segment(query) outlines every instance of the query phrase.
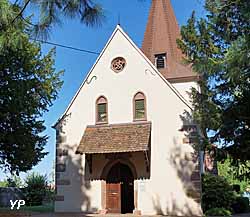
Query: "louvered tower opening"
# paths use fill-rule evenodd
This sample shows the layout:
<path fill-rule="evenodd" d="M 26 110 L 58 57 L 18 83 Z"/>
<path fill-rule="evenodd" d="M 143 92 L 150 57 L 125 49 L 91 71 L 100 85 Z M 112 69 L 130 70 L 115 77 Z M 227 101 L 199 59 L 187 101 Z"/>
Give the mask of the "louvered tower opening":
<path fill-rule="evenodd" d="M 166 67 L 166 53 L 161 53 L 163 54 L 156 54 L 155 57 L 155 64 L 157 68 L 158 69 L 162 69 Z"/>

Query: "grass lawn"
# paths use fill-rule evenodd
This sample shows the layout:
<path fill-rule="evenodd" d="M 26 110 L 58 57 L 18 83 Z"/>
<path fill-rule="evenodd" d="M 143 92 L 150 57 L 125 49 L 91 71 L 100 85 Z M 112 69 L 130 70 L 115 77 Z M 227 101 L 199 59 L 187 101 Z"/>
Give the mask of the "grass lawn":
<path fill-rule="evenodd" d="M 48 205 L 33 206 L 23 206 L 19 209 L 23 211 L 38 212 L 54 212 L 54 205 L 52 204 L 46 204 Z"/>
<path fill-rule="evenodd" d="M 16 206 L 15 209 L 11 210 L 10 211 L 10 207 L 0 207 L 0 212 L 2 211 L 4 212 L 9 211 L 7 212 L 16 211 L 35 212 L 44 213 L 50 212 L 54 212 L 54 205 L 52 204 L 46 204 L 48 205 L 32 206 L 21 206 L 19 210 L 16 210 Z"/>

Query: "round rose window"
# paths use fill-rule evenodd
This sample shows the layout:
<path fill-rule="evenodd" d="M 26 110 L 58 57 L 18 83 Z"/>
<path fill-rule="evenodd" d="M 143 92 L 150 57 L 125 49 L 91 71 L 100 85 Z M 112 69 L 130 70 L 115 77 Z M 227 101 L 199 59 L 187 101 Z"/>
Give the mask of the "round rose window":
<path fill-rule="evenodd" d="M 111 67 L 113 71 L 117 72 L 121 72 L 124 68 L 126 64 L 126 62 L 124 58 L 122 57 L 118 57 L 114 59 L 113 59 L 111 63 Z"/>

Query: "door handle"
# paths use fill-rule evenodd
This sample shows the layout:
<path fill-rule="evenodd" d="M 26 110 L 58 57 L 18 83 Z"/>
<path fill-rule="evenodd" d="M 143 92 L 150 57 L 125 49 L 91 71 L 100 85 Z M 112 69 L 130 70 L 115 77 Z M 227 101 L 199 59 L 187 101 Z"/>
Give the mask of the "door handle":
<path fill-rule="evenodd" d="M 113 195 L 117 195 L 119 193 L 110 193 Z"/>

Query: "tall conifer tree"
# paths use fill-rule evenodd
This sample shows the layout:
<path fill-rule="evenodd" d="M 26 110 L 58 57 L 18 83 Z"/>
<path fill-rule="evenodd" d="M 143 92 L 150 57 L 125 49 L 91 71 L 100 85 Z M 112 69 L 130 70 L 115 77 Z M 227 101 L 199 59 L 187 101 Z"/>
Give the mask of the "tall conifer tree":
<path fill-rule="evenodd" d="M 40 161 L 47 153 L 43 150 L 47 140 L 47 136 L 42 134 L 45 129 L 44 121 L 42 120 L 42 116 L 52 104 L 53 101 L 57 98 L 58 92 L 62 84 L 60 78 L 62 71 L 56 72 L 54 66 L 54 60 L 55 50 L 53 49 L 46 55 L 42 56 L 40 44 L 29 41 L 29 33 L 32 27 L 21 19 L 12 22 L 20 8 L 14 5 L 9 4 L 7 0 L 1 0 L 0 3 L 0 92 L 0 167 L 10 171 L 12 173 L 17 173 L 29 170 Z"/>
<path fill-rule="evenodd" d="M 178 41 L 179 46 L 187 56 L 186 62 L 192 63 L 194 69 L 200 77 L 200 82 L 201 91 L 192 90 L 192 94 L 193 104 L 195 109 L 194 116 L 196 120 L 200 125 L 204 136 L 203 141 L 204 147 L 208 147 L 211 143 L 217 142 L 221 145 L 223 150 L 231 157 L 233 165 L 237 165 L 239 169 L 238 175 L 249 176 L 250 144 L 250 0 L 205 0 L 205 7 L 207 14 L 206 18 L 196 19 L 194 12 L 188 21 L 187 25 L 182 27 L 181 31 L 182 39 Z"/>

